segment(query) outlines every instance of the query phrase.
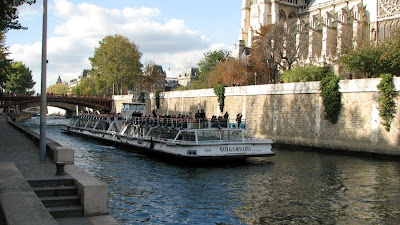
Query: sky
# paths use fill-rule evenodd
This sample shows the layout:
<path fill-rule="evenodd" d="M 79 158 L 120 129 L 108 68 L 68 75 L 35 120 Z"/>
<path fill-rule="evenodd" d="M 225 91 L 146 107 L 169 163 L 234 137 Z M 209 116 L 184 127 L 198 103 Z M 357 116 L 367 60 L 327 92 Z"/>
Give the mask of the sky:
<path fill-rule="evenodd" d="M 182 70 L 191 66 L 195 67 L 208 51 L 221 49 L 230 50 L 234 44 L 237 44 L 241 21 L 241 0 L 235 0 L 112 0 L 48 0 L 47 57 L 47 86 L 54 85 L 59 75 L 65 81 L 78 78 L 82 70 L 91 68 L 88 58 L 93 56 L 94 51 L 100 41 L 108 35 L 120 34 L 127 37 L 139 47 L 139 51 L 143 53 L 141 61 L 146 64 L 152 61 L 162 66 L 168 77 L 177 77 Z M 11 30 L 6 33 L 6 44 L 9 48 L 11 58 L 17 61 L 22 61 L 32 72 L 33 78 L 36 83 L 34 89 L 39 92 L 41 84 L 41 48 L 42 38 L 43 0 L 37 0 L 36 4 L 30 6 L 26 4 L 19 7 L 19 22 L 29 30 Z"/>

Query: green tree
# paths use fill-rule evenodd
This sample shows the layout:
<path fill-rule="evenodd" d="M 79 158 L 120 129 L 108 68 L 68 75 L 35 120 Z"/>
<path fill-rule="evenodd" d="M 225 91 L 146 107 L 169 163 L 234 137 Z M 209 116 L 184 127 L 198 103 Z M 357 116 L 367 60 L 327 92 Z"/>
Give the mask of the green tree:
<path fill-rule="evenodd" d="M 90 59 L 92 66 L 92 74 L 97 80 L 98 87 L 102 89 L 101 91 L 116 94 L 126 93 L 129 88 L 133 86 L 142 73 L 142 66 L 140 59 L 142 54 L 134 42 L 132 42 L 126 37 L 119 35 L 105 37 L 100 43 L 99 47 L 95 49 L 94 56 Z"/>
<path fill-rule="evenodd" d="M 198 62 L 199 70 L 198 79 L 197 77 L 198 82 L 195 82 L 193 86 L 197 86 L 201 88 L 205 87 L 207 88 L 211 86 L 207 83 L 207 81 L 210 73 L 215 67 L 218 63 L 219 62 L 224 61 L 228 58 L 230 53 L 228 51 L 224 50 L 213 50 L 215 51 L 210 51 L 204 54 L 204 58 L 200 60 L 199 64 Z"/>
<path fill-rule="evenodd" d="M 145 65 L 143 72 L 143 77 L 140 82 L 141 84 L 141 90 L 147 90 L 151 92 L 153 92 L 155 88 L 155 83 L 156 85 L 158 77 L 162 72 L 162 68 L 151 61 Z"/>
<path fill-rule="evenodd" d="M 56 95 L 68 94 L 69 90 L 69 88 L 68 84 L 64 83 L 59 83 L 52 85 L 47 88 L 47 92 Z"/>
<path fill-rule="evenodd" d="M 14 62 L 11 66 L 11 71 L 8 76 L 8 80 L 5 88 L 6 92 L 10 92 L 14 94 L 31 94 L 34 92 L 32 89 L 35 84 L 35 83 L 32 79 L 32 71 L 21 62 Z"/>
<path fill-rule="evenodd" d="M 99 92 L 98 94 L 96 87 L 96 83 L 94 79 L 90 77 L 86 77 L 82 79 L 79 84 L 72 89 L 72 93 L 75 95 L 84 95 L 93 96 L 101 94 Z"/>
<path fill-rule="evenodd" d="M 365 77 L 363 78 L 376 77 L 387 69 L 383 66 L 381 59 L 383 53 L 383 49 L 381 48 L 381 44 L 377 46 L 369 41 L 367 41 L 362 43 L 355 49 L 347 54 L 339 58 L 339 63 L 347 73 L 348 72 L 353 75 L 354 78 L 358 78 Z"/>
<path fill-rule="evenodd" d="M 396 75 L 400 75 L 400 29 L 398 29 L 390 38 L 386 39 L 384 43 L 382 45 L 382 51 L 383 53 L 380 58 L 382 67 L 386 70 L 380 72 L 384 73 L 382 72 L 390 73 Z"/>
<path fill-rule="evenodd" d="M 8 75 L 11 74 L 12 68 L 12 60 L 7 58 L 9 54 L 7 49 L 4 44 L 5 38 L 5 34 L 8 30 L 13 29 L 28 29 L 22 26 L 18 21 L 18 13 L 17 6 L 27 3 L 28 4 L 34 4 L 37 0 L 0 0 L 0 98 L 2 93 L 6 86 L 6 83 L 8 79 Z"/>
<path fill-rule="evenodd" d="M 8 53 L 7 49 L 4 44 L 4 36 L 2 32 L 0 30 L 0 99 L 2 94 L 2 93 L 6 85 L 8 73 L 9 75 L 11 72 L 11 68 L 12 60 L 8 59 L 7 60 Z"/>
<path fill-rule="evenodd" d="M 10 29 L 26 29 L 28 28 L 24 27 L 19 23 L 18 18 L 18 13 L 17 6 L 27 3 L 28 4 L 33 4 L 37 1 L 35 0 L 4 0 L 0 1 L 0 31 L 5 32 L 6 32 Z"/>
<path fill-rule="evenodd" d="M 284 72 L 281 77 L 282 81 L 287 82 L 304 82 L 315 81 L 319 81 L 326 77 L 334 76 L 334 73 L 332 72 L 330 67 L 321 67 L 310 65 L 306 65 L 308 66 L 298 66 Z"/>

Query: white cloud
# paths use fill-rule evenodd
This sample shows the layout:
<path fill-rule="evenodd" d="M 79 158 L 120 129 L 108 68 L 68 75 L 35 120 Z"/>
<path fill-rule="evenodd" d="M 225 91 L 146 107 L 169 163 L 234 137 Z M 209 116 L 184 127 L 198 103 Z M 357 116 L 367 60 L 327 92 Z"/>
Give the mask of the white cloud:
<path fill-rule="evenodd" d="M 53 35 L 48 37 L 48 73 L 47 85 L 54 84 L 59 75 L 67 81 L 77 77 L 81 70 L 89 67 L 87 58 L 91 57 L 100 40 L 109 35 L 119 34 L 127 37 L 136 43 L 143 54 L 143 61 L 154 59 L 155 63 L 162 65 L 164 70 L 173 69 L 172 74 L 176 76 L 181 70 L 190 66 L 195 66 L 203 54 L 214 47 L 204 35 L 187 27 L 184 21 L 172 18 L 168 19 L 160 17 L 160 10 L 152 8 L 136 8 L 108 9 L 85 3 L 75 5 L 67 0 L 52 0 L 50 21 L 61 21 L 53 30 L 48 33 Z M 40 77 L 41 42 L 25 45 L 11 45 L 10 50 L 15 60 L 22 61 L 33 71 L 34 78 L 37 83 L 35 89 L 39 91 Z"/>
<path fill-rule="evenodd" d="M 30 5 L 28 4 L 24 4 L 18 7 L 19 17 L 23 17 L 26 18 L 32 16 L 37 15 L 42 13 L 42 5 L 44 4 L 39 4 L 38 2 L 35 4 Z"/>

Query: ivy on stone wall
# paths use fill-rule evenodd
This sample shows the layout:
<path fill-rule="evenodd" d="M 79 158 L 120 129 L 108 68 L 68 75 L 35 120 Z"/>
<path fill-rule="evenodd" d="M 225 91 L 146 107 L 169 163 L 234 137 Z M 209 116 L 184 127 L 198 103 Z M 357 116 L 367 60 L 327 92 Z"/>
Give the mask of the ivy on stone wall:
<path fill-rule="evenodd" d="M 335 76 L 330 76 L 322 79 L 320 83 L 321 97 L 322 95 L 323 102 L 325 109 L 325 113 L 324 118 L 330 121 L 331 123 L 336 124 L 338 121 L 341 109 L 341 94 L 339 91 L 339 84 L 340 78 Z"/>
<path fill-rule="evenodd" d="M 380 114 L 379 114 L 383 120 L 381 124 L 385 126 L 385 129 L 389 132 L 391 127 L 391 123 L 393 120 L 395 116 L 396 112 L 396 105 L 395 98 L 396 98 L 398 94 L 395 90 L 395 87 L 392 74 L 382 74 L 381 77 L 381 81 L 378 85 L 378 95 L 379 93 L 378 101 Z"/>
<path fill-rule="evenodd" d="M 156 102 L 156 108 L 159 109 L 160 105 L 160 95 L 162 91 L 163 90 L 157 90 L 155 94 Z"/>
<path fill-rule="evenodd" d="M 222 84 L 216 84 L 213 89 L 214 89 L 214 92 L 218 98 L 219 108 L 222 113 L 224 108 L 225 91 L 225 87 L 228 85 Z"/>

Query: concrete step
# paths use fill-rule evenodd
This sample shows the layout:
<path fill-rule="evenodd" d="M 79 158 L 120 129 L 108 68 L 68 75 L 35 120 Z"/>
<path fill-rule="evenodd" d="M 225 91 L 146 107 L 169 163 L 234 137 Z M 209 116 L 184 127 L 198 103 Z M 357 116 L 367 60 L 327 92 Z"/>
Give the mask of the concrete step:
<path fill-rule="evenodd" d="M 34 187 L 32 188 L 38 197 L 53 196 L 62 196 L 73 195 L 77 195 L 77 188 L 74 186 L 58 186 L 54 187 Z"/>
<path fill-rule="evenodd" d="M 66 186 L 73 186 L 74 184 L 74 179 L 69 176 L 65 176 L 67 177 L 57 177 L 43 178 L 39 178 L 31 179 L 27 180 L 31 187 L 47 187 Z"/>
<path fill-rule="evenodd" d="M 77 217 L 79 217 L 83 216 L 83 207 L 81 206 L 61 206 L 57 207 L 49 207 L 47 208 L 51 215 L 55 218 Z"/>
<path fill-rule="evenodd" d="M 70 196 L 55 196 L 39 197 L 39 198 L 47 208 L 51 207 L 68 206 L 79 206 L 80 204 L 80 197 L 76 195 L 72 195 Z"/>

